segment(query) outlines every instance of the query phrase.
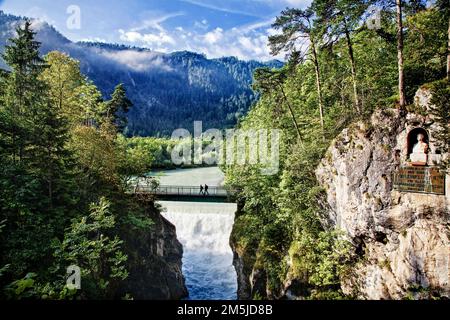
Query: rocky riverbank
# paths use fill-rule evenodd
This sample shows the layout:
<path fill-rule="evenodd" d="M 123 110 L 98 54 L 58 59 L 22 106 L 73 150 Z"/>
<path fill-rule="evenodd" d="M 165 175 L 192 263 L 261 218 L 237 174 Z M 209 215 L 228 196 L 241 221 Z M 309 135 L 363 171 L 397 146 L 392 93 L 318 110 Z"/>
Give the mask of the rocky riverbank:
<path fill-rule="evenodd" d="M 122 287 L 119 291 L 119 297 L 129 293 L 135 300 L 176 300 L 185 298 L 188 294 L 184 278 L 182 272 L 182 261 L 183 249 L 180 243 L 177 239 L 175 227 L 168 221 L 152 206 L 153 224 L 151 232 L 129 230 L 123 235 L 125 250 L 128 256 L 128 264 L 129 276 L 124 282 Z"/>

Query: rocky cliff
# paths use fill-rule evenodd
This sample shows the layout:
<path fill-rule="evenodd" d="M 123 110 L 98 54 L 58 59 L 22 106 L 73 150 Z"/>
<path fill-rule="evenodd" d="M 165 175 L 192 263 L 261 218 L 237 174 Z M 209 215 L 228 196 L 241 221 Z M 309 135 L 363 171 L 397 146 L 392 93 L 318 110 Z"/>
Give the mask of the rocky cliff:
<path fill-rule="evenodd" d="M 170 222 L 163 218 L 157 210 L 151 204 L 151 210 L 154 224 L 150 232 L 141 230 L 126 230 L 122 236 L 124 241 L 125 251 L 128 256 L 128 265 L 129 277 L 126 279 L 118 293 L 118 297 L 122 297 L 129 293 L 136 300 L 177 300 L 186 297 L 188 293 L 182 273 L 182 257 L 183 251 L 182 246 L 177 239 L 175 227 Z"/>
<path fill-rule="evenodd" d="M 322 206 L 322 223 L 329 230 L 337 229 L 343 231 L 343 238 L 353 244 L 352 252 L 356 258 L 346 278 L 341 280 L 342 292 L 349 297 L 359 299 L 428 299 L 432 297 L 450 297 L 450 177 L 445 175 L 438 164 L 449 157 L 441 151 L 437 133 L 443 126 L 430 114 L 431 96 L 429 89 L 423 88 L 417 92 L 415 104 L 406 114 L 395 109 L 378 110 L 367 120 L 354 123 L 335 138 L 315 172 L 318 183 L 325 191 L 325 200 Z M 308 286 L 303 279 L 297 279 L 287 258 L 287 275 L 277 292 L 269 289 L 267 272 L 260 261 L 263 257 L 259 252 L 260 240 L 256 237 L 246 237 L 242 230 L 249 231 L 245 227 L 249 222 L 238 215 L 230 243 L 235 254 L 234 263 L 238 275 L 239 296 L 242 300 L 257 297 L 273 299 L 303 299 L 309 295 Z M 410 161 L 410 155 L 419 133 L 424 134 L 428 145 L 427 166 L 413 167 Z M 399 171 L 404 173 L 403 189 L 398 187 Z M 412 191 L 423 187 L 422 192 Z M 408 174 L 411 170 L 413 177 Z"/>
<path fill-rule="evenodd" d="M 440 154 L 433 136 L 439 125 L 429 116 L 430 94 L 425 88 L 416 94 L 416 112 L 410 112 L 405 116 L 394 110 L 376 112 L 368 123 L 360 122 L 343 131 L 335 140 L 316 172 L 317 178 L 326 191 L 328 206 L 327 210 L 331 225 L 344 231 L 347 236 L 357 249 L 361 258 L 354 269 L 353 275 L 343 281 L 343 289 L 345 293 L 364 299 L 400 299 L 408 297 L 450 296 L 450 216 L 448 190 L 449 179 L 447 175 L 447 196 L 425 193 L 401 192 L 394 190 L 393 177 L 397 169 L 408 165 L 408 133 L 417 128 L 429 133 L 430 160 L 438 160 L 447 155 Z"/>

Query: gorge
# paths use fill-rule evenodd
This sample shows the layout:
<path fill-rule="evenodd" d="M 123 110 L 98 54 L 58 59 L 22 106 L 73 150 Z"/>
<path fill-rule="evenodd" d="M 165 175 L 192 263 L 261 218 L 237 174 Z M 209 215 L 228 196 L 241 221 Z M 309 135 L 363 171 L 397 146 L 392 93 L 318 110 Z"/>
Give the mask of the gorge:
<path fill-rule="evenodd" d="M 229 237 L 233 226 L 236 204 L 195 203 L 177 202 L 160 202 L 166 211 L 162 215 L 176 226 L 177 237 L 183 246 L 183 273 L 186 279 L 186 285 L 189 292 L 189 299 L 196 300 L 237 300 L 237 286 L 236 273 L 233 267 L 233 255 L 229 243 Z"/>
<path fill-rule="evenodd" d="M 245 47 L 276 56 L 287 53 L 286 63 L 245 61 L 232 57 L 207 58 L 204 54 L 188 52 L 159 53 L 150 49 L 94 42 L 72 42 L 46 23 L 0 12 L 0 124 L 0 300 L 342 300 L 448 300 L 450 296 L 450 90 L 449 13 L 448 1 L 410 2 L 396 1 L 396 7 L 385 7 L 379 25 L 362 23 L 370 9 L 368 1 L 314 0 L 306 9 L 287 8 L 273 21 L 247 26 L 243 38 L 235 27 L 228 30 Z M 202 119 L 206 137 L 211 127 L 258 133 L 263 140 L 232 136 L 239 146 L 225 149 L 227 159 L 239 159 L 213 167 L 187 161 L 184 151 L 195 153 L 220 139 L 209 136 L 192 147 L 191 124 Z M 71 287 L 65 274 L 67 268 L 78 271 L 82 286 Z M 214 37 L 204 35 L 198 39 L 220 44 L 225 30 L 217 27 Z M 266 161 L 269 147 L 275 154 L 276 170 L 267 170 L 271 164 Z M 181 140 L 167 138 L 178 127 L 186 127 Z"/>
<path fill-rule="evenodd" d="M 193 198 L 191 202 L 179 201 L 158 201 L 163 216 L 176 227 L 176 235 L 183 248 L 182 270 L 188 291 L 188 300 L 235 300 L 237 296 L 237 284 L 236 273 L 233 266 L 233 253 L 230 246 L 229 241 L 237 209 L 236 204 L 230 203 L 210 202 L 210 198 L 206 197 Z M 168 171 L 159 171 L 155 176 L 161 185 L 182 186 L 198 186 L 206 184 L 211 187 L 220 186 L 223 182 L 224 176 L 220 169 L 216 167 L 183 169 Z M 199 187 L 195 187 L 197 193 L 199 193 Z"/>

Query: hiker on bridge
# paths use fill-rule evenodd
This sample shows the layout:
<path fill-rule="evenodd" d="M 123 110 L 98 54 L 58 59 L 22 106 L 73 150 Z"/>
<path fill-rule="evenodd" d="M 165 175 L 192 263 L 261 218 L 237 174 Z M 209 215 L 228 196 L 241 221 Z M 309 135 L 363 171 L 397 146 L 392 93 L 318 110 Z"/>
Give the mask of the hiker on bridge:
<path fill-rule="evenodd" d="M 205 188 L 204 195 L 209 195 L 208 188 L 209 190 L 209 186 L 205 184 Z"/>
<path fill-rule="evenodd" d="M 202 194 L 203 196 L 204 192 L 203 193 L 204 188 L 203 185 L 200 185 L 200 190 L 199 194 Z"/>

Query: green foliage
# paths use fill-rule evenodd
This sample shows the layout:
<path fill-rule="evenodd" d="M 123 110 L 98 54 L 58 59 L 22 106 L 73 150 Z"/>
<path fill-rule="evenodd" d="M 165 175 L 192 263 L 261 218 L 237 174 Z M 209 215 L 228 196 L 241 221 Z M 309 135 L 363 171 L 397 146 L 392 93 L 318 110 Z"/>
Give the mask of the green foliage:
<path fill-rule="evenodd" d="M 143 217 L 138 216 L 135 214 L 128 214 L 126 218 L 127 224 L 135 228 L 142 229 L 147 230 L 145 231 L 150 231 L 152 226 L 154 225 L 154 223 L 150 218 L 142 216 Z"/>
<path fill-rule="evenodd" d="M 75 265 L 80 267 L 82 272 L 82 285 L 88 287 L 82 291 L 90 297 L 105 297 L 108 288 L 114 281 L 127 279 L 128 273 L 124 265 L 128 258 L 120 249 L 122 242 L 116 235 L 113 239 L 108 235 L 114 228 L 116 224 L 115 219 L 110 212 L 110 204 L 106 199 L 102 198 L 99 203 L 91 206 L 91 214 L 87 217 L 83 217 L 79 220 L 74 221 L 71 226 L 66 232 L 62 242 L 56 241 L 53 245 L 55 249 L 54 254 L 57 262 L 55 272 L 61 266 Z"/>
<path fill-rule="evenodd" d="M 256 250 L 256 249 L 261 238 L 261 230 L 262 226 L 260 221 L 257 216 L 247 215 L 243 215 L 236 218 L 233 228 L 233 232 L 231 238 L 234 244 L 235 242 L 236 249 L 239 253 L 243 253 L 252 250 Z"/>
<path fill-rule="evenodd" d="M 127 124 L 127 120 L 126 115 L 132 106 L 132 102 L 128 99 L 126 95 L 126 91 L 123 84 L 119 84 L 115 89 L 111 96 L 111 100 L 105 103 L 104 106 L 103 115 L 106 120 L 111 122 L 115 124 L 119 131 L 123 131 Z"/>
<path fill-rule="evenodd" d="M 440 153 L 448 153 L 450 149 L 450 84 L 448 80 L 442 80 L 433 83 L 429 85 L 432 94 L 431 105 L 431 114 L 435 117 L 436 121 L 439 125 L 439 128 L 436 130 L 435 137 L 437 144 L 440 148 Z M 448 160 L 442 164 L 446 170 L 450 170 L 450 160 Z"/>
<path fill-rule="evenodd" d="M 3 56 L 11 72 L 0 72 L 0 256 L 0 296 L 12 299 L 65 299 L 112 298 L 115 289 L 128 276 L 126 244 L 120 238 L 124 233 L 136 230 L 152 231 L 153 221 L 147 210 L 124 192 L 133 178 L 144 176 L 152 169 L 171 167 L 170 153 L 175 141 L 153 138 L 124 138 L 129 134 L 170 133 L 174 122 L 191 125 L 193 115 L 203 114 L 205 110 L 197 106 L 206 91 L 215 92 L 219 84 L 226 84 L 222 94 L 214 95 L 209 104 L 218 108 L 203 115 L 210 125 L 218 124 L 220 116 L 230 126 L 247 111 L 247 106 L 258 97 L 247 88 L 251 81 L 249 71 L 262 64 L 240 62 L 231 57 L 209 62 L 196 54 L 178 53 L 172 57 L 183 65 L 196 67 L 187 69 L 196 87 L 193 100 L 179 90 L 179 84 L 171 78 L 148 79 L 139 90 L 159 88 L 166 82 L 172 87 L 157 93 L 163 104 L 179 106 L 188 109 L 169 119 L 151 113 L 131 112 L 132 123 L 120 134 L 125 125 L 124 116 L 131 106 L 123 85 L 117 85 L 109 101 L 104 101 L 100 90 L 80 72 L 79 62 L 62 53 L 52 52 L 42 59 L 30 23 L 17 28 L 17 37 L 10 41 Z M 293 277 L 301 283 L 300 294 L 309 299 L 345 299 L 340 286 L 341 279 L 347 276 L 355 259 L 352 248 L 339 231 L 331 228 L 327 220 L 324 193 L 316 180 L 315 171 L 331 142 L 341 130 L 357 118 L 367 119 L 373 110 L 392 105 L 397 99 L 397 51 L 395 43 L 396 23 L 389 11 L 383 14 L 382 30 L 369 30 L 359 22 L 368 2 L 315 0 L 307 10 L 287 9 L 277 18 L 274 27 L 283 33 L 269 38 L 273 53 L 287 51 L 290 55 L 288 64 L 281 70 L 262 69 L 255 73 L 255 87 L 262 96 L 239 124 L 240 129 L 281 129 L 280 169 L 277 175 L 264 176 L 257 165 L 225 166 L 227 185 L 240 192 L 236 195 L 240 208 L 232 236 L 237 251 L 244 259 L 244 264 L 264 272 L 269 290 L 275 296 L 280 293 L 286 279 Z M 410 100 L 416 89 L 425 83 L 441 79 L 445 74 L 448 32 L 448 11 L 411 4 L 406 5 L 405 62 L 407 93 Z M 432 113 L 441 128 L 436 137 L 443 152 L 449 152 L 449 81 L 436 81 L 429 86 L 433 94 Z M 71 290 L 65 284 L 66 268 L 73 263 L 82 268 L 82 291 Z M 254 293 L 255 299 L 265 298 L 266 291 Z M 229 75 L 209 71 L 225 68 Z M 446 9 L 444 1 L 437 1 L 440 8 Z M 299 50 L 301 45 L 309 46 L 309 50 Z M 229 81 L 238 78 L 240 84 Z"/>
<path fill-rule="evenodd" d="M 140 229 L 150 233 L 153 221 L 147 209 L 124 192 L 126 183 L 132 174 L 138 176 L 148 172 L 154 156 L 146 150 L 129 148 L 128 143 L 118 132 L 122 124 L 121 116 L 131 107 L 122 86 L 118 86 L 110 101 L 103 101 L 100 92 L 88 79 L 81 75 L 79 62 L 62 53 L 52 52 L 43 59 L 39 57 L 39 44 L 34 39 L 34 34 L 28 22 L 17 28 L 17 38 L 11 40 L 4 57 L 12 71 L 0 73 L 0 191 L 0 298 L 17 299 L 99 299 L 114 298 L 115 291 L 128 276 L 126 244 L 121 239 L 126 231 Z M 82 290 L 75 290 L 66 286 L 66 270 L 69 265 L 78 265 L 82 271 Z"/>
<path fill-rule="evenodd" d="M 31 298 L 36 295 L 35 286 L 35 280 L 36 274 L 32 273 L 28 273 L 24 278 L 17 280 L 13 282 L 9 285 L 5 287 L 5 293 L 9 299 L 14 299 L 18 300 L 22 299 Z"/>
<path fill-rule="evenodd" d="M 147 172 L 151 169 L 166 168 L 174 167 L 171 160 L 171 150 L 175 143 L 171 140 L 160 138 L 149 138 L 135 137 L 131 138 L 119 137 L 119 141 L 125 149 L 130 158 L 130 162 L 134 162 L 134 165 L 139 165 L 144 168 L 143 173 Z"/>
<path fill-rule="evenodd" d="M 409 31 L 405 51 L 405 68 L 407 83 L 407 93 L 411 102 L 415 93 L 420 86 L 425 83 L 432 82 L 437 79 L 441 79 L 445 77 L 446 73 L 446 67 L 448 40 L 448 28 L 449 18 L 442 11 L 435 8 L 421 11 L 407 18 L 406 25 Z"/>

